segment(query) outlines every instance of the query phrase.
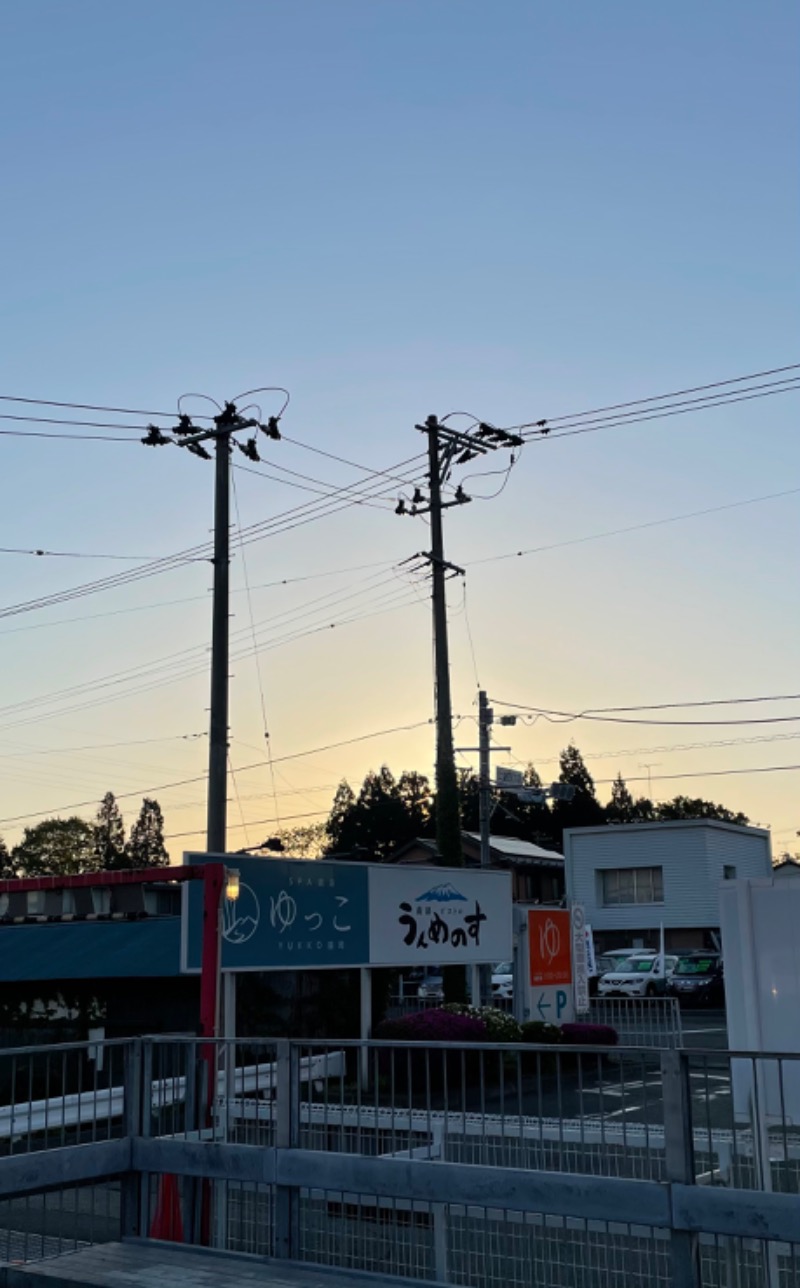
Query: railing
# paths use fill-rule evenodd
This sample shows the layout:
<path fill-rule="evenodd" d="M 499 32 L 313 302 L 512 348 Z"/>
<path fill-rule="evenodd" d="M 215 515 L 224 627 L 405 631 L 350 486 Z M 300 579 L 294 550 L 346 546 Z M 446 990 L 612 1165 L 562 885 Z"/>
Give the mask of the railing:
<path fill-rule="evenodd" d="M 30 1258 L 87 1242 L 158 1229 L 163 1234 L 169 1177 L 178 1178 L 182 1235 L 187 1242 L 215 1244 L 216 1248 L 486 1288 L 531 1281 L 549 1288 L 649 1288 L 649 1284 L 773 1288 L 800 1286 L 800 1057 L 664 1050 L 291 1042 L 219 1043 L 215 1094 L 209 1098 L 198 1040 L 159 1038 L 104 1045 L 102 1068 L 87 1059 L 87 1048 L 28 1049 L 0 1054 L 0 1083 L 10 1096 L 0 1118 L 25 1127 L 0 1143 L 0 1250 Z M 96 1095 L 98 1120 L 70 1121 L 72 1098 Z M 28 1086 L 48 1093 L 22 1099 Z"/>
<path fill-rule="evenodd" d="M 660 1049 L 677 1049 L 683 1045 L 681 1012 L 677 998 L 671 997 L 637 998 L 617 998 L 595 997 L 591 1002 L 589 1018 L 591 1022 L 611 1026 L 616 1032 L 621 1046 L 648 1047 Z"/>

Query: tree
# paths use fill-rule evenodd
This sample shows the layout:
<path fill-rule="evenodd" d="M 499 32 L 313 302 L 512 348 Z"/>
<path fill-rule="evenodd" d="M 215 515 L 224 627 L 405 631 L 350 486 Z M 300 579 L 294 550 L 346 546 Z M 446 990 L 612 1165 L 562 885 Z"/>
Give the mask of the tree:
<path fill-rule="evenodd" d="M 326 852 L 345 856 L 361 850 L 366 858 L 384 860 L 394 850 L 430 830 L 432 813 L 431 791 L 428 778 L 413 771 L 404 771 L 397 780 L 385 764 L 378 772 L 370 771 L 365 777 L 357 797 L 345 780 L 339 784 L 325 829 L 330 842 Z"/>
<path fill-rule="evenodd" d="M 563 829 L 568 828 L 595 826 L 606 821 L 606 812 L 597 799 L 594 781 L 586 766 L 581 753 L 574 744 L 570 743 L 560 754 L 560 769 L 559 782 L 574 786 L 575 794 L 572 801 L 556 801 L 553 808 L 553 819 L 559 830 L 558 840 L 563 842 Z"/>
<path fill-rule="evenodd" d="M 97 867 L 108 870 L 120 869 L 127 866 L 124 826 L 120 809 L 112 792 L 106 792 L 98 809 L 94 826 L 94 848 Z"/>
<path fill-rule="evenodd" d="M 96 866 L 93 827 L 83 819 L 73 817 L 66 819 L 51 818 L 25 830 L 22 841 L 12 850 L 11 865 L 23 876 L 30 877 L 44 875 L 70 875 L 94 870 Z"/>
<path fill-rule="evenodd" d="M 326 826 L 322 822 L 308 826 L 282 829 L 277 834 L 283 848 L 283 853 L 289 858 L 315 859 L 320 858 L 324 851 L 327 837 Z"/>
<path fill-rule="evenodd" d="M 125 854 L 125 866 L 132 868 L 162 867 L 169 865 L 169 856 L 164 843 L 164 821 L 160 806 L 156 800 L 144 797 L 139 815 L 132 827 Z"/>
<path fill-rule="evenodd" d="M 4 838 L 0 837 L 0 878 L 5 879 L 16 877 L 16 872 L 7 846 Z"/>
<path fill-rule="evenodd" d="M 354 838 L 355 829 L 354 820 L 355 795 L 347 780 L 342 780 L 337 788 L 325 829 L 329 843 L 326 850 L 330 853 L 342 853 L 351 851 L 355 843 Z"/>
<path fill-rule="evenodd" d="M 715 819 L 743 826 L 749 825 L 749 818 L 741 812 L 736 812 L 715 803 L 698 798 L 690 798 L 686 796 L 676 796 L 672 801 L 659 803 L 655 808 L 656 818 L 663 821 L 698 818 Z"/>

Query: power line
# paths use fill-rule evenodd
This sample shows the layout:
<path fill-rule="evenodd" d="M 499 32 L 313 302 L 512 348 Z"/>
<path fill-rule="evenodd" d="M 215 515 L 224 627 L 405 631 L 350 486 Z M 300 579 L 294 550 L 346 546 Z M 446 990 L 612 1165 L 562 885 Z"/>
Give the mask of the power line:
<path fill-rule="evenodd" d="M 733 502 L 654 520 L 647 521 L 611 530 L 568 539 L 539 546 L 486 557 L 470 561 L 471 567 L 483 564 L 517 558 L 602 539 L 671 524 L 689 519 L 706 516 L 773 500 L 780 499 L 800 493 L 800 487 L 797 487 Z"/>
<path fill-rule="evenodd" d="M 701 406 L 690 405 L 672 410 L 648 413 L 644 415 L 605 420 L 594 424 L 587 423 L 575 428 L 565 427 L 561 430 L 558 426 L 549 436 L 548 441 L 594 432 L 615 427 L 644 423 L 648 421 L 717 408 L 733 404 L 800 390 L 800 382 L 789 387 L 772 389 L 761 393 L 743 394 L 725 399 L 705 403 Z M 525 441 L 542 441 L 548 435 L 540 428 L 533 434 L 526 436 Z"/>
<path fill-rule="evenodd" d="M 782 374 L 788 371 L 800 370 L 800 363 L 761 371 L 720 381 L 711 382 L 703 385 L 676 390 L 663 394 L 600 407 L 547 419 L 547 424 L 554 425 L 567 420 L 572 420 L 582 417 L 594 416 L 604 413 L 663 401 L 669 398 L 684 396 L 730 385 L 745 383 L 749 381 Z M 516 430 L 537 427 L 541 422 L 535 421 L 508 427 Z"/>
<path fill-rule="evenodd" d="M 609 714 L 599 714 L 599 708 L 576 713 L 536 707 L 494 699 L 496 705 L 532 713 L 535 719 L 542 718 L 552 723 L 571 723 L 577 720 L 587 720 L 608 723 L 683 727 L 706 726 L 742 726 L 746 725 L 786 723 L 800 721 L 800 714 L 792 716 L 770 716 L 729 720 L 686 720 L 682 721 L 651 719 L 641 719 Z M 665 708 L 672 706 L 715 705 L 723 703 L 665 704 Z M 748 701 L 791 700 L 787 699 L 745 699 Z M 651 710 L 656 708 L 652 707 L 630 708 L 630 710 Z M 735 700 L 721 700 L 726 702 Z"/>
<path fill-rule="evenodd" d="M 61 551 L 55 551 L 43 549 L 21 548 L 0 548 L 0 554 L 73 559 L 94 559 L 128 561 L 140 561 L 151 560 L 155 557 L 151 555 L 125 555 L 113 553 Z M 205 560 L 189 559 L 183 562 L 208 562 Z"/>
<path fill-rule="evenodd" d="M 748 774 L 761 774 L 796 771 L 800 770 L 800 764 L 793 764 L 789 765 L 764 766 L 741 768 L 732 768 L 719 770 L 699 771 L 658 775 L 659 781 L 741 775 Z M 647 775 L 626 777 L 625 782 L 642 782 L 647 781 Z M 595 782 L 602 785 L 614 784 L 614 779 L 599 779 Z"/>
<path fill-rule="evenodd" d="M 258 826 L 280 826 L 279 821 L 275 819 L 257 819 L 247 823 L 228 825 L 228 830 L 240 830 Z M 290 822 L 307 818 L 328 816 L 329 810 L 308 812 L 286 817 L 282 822 Z M 180 833 L 165 835 L 164 840 L 179 839 L 190 836 L 202 835 L 202 828 Z"/>
<path fill-rule="evenodd" d="M 411 731 L 430 725 L 433 721 L 426 719 L 417 722 L 355 736 L 318 747 L 274 758 L 272 763 L 282 763 L 326 752 L 381 737 L 387 737 L 399 733 Z M 25 814 L 0 818 L 0 825 L 23 821 L 27 819 L 45 817 L 63 813 L 68 810 L 92 807 L 97 804 L 97 799 L 92 799 Z M 134 796 L 147 795 L 206 780 L 206 774 L 201 774 L 192 777 L 142 788 L 130 792 L 115 794 L 118 799 L 127 799 Z M 239 767 L 238 774 L 267 766 L 268 761 L 263 760 Z"/>
<path fill-rule="evenodd" d="M 62 748 L 35 748 L 8 753 L 0 751 L 0 759 L 25 759 L 31 756 L 69 754 L 88 751 L 130 747 L 175 741 L 195 741 L 208 736 L 207 731 L 196 733 L 112 742 L 88 744 Z"/>
<path fill-rule="evenodd" d="M 129 614 L 206 601 L 209 596 L 207 592 L 200 595 L 157 601 L 153 603 L 66 618 L 61 618 L 51 622 L 35 623 L 23 626 L 10 628 L 0 631 L 0 635 L 38 630 Z M 390 561 L 374 561 L 366 564 L 351 565 L 341 568 L 283 578 L 251 586 L 252 591 L 282 587 L 379 567 L 386 569 L 396 566 Z M 231 595 L 244 594 L 245 589 L 232 589 Z M 187 562 L 207 562 L 203 560 L 187 560 Z"/>
<path fill-rule="evenodd" d="M 663 754 L 760 744 L 800 739 L 800 732 L 784 733 L 699 741 L 684 743 L 595 751 L 590 752 L 590 760 L 609 759 L 619 759 L 646 754 Z M 559 757 L 552 757 L 541 759 L 536 757 L 535 765 L 559 764 Z M 528 762 L 515 756 L 516 763 L 523 764 Z"/>

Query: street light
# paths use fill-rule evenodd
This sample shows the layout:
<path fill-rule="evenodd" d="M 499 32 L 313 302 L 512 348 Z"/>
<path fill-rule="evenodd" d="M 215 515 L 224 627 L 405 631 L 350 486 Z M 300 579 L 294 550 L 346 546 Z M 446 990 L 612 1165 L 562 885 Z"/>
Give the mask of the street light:
<path fill-rule="evenodd" d="M 240 891 L 240 872 L 236 869 L 226 868 L 226 875 L 225 896 L 227 900 L 234 902 L 239 899 Z"/>

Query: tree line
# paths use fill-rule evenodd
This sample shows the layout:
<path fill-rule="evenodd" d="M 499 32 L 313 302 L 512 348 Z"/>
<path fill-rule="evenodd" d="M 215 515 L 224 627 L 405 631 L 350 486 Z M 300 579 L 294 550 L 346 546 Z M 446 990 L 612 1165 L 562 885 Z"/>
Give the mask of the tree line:
<path fill-rule="evenodd" d="M 668 801 L 656 803 L 644 796 L 634 797 L 620 772 L 612 783 L 610 797 L 604 804 L 598 797 L 595 783 L 578 748 L 572 742 L 559 756 L 559 781 L 576 788 L 572 801 L 525 802 L 512 793 L 493 791 L 492 834 L 527 840 L 546 848 L 562 850 L 564 829 L 575 827 L 698 818 L 711 818 L 746 826 L 748 817 L 708 800 L 680 795 Z M 436 798 L 428 777 L 413 771 L 404 771 L 397 779 L 386 765 L 367 774 L 357 794 L 345 780 L 339 785 L 328 820 L 319 830 L 319 850 L 323 856 L 347 855 L 382 861 L 412 839 L 436 836 Z M 462 771 L 458 779 L 462 829 L 471 833 L 479 830 L 479 779 L 473 771 Z M 525 786 L 540 791 L 545 784 L 531 763 L 524 772 Z"/>
<path fill-rule="evenodd" d="M 164 820 L 160 805 L 155 799 L 145 798 L 127 837 L 121 812 L 113 792 L 107 792 L 100 803 L 94 821 L 89 822 L 77 816 L 66 818 L 49 818 L 26 829 L 20 842 L 10 850 L 0 837 L 0 873 L 4 877 L 32 877 L 44 875 L 69 875 L 98 870 L 115 870 L 167 866 L 170 860 L 164 842 Z"/>

